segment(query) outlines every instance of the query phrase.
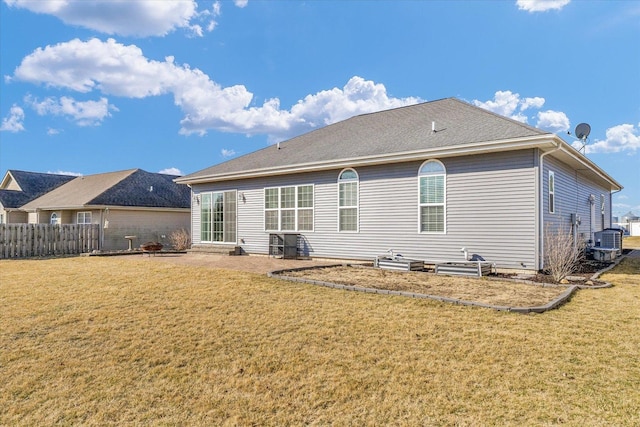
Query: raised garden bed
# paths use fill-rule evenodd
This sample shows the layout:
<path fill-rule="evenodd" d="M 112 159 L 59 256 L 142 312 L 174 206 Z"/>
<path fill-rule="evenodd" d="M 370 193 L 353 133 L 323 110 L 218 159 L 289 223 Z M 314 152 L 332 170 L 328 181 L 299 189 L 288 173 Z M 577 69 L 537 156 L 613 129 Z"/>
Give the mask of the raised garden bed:
<path fill-rule="evenodd" d="M 424 268 L 424 261 L 412 259 L 401 257 L 392 257 L 382 256 L 376 258 L 374 262 L 374 266 L 379 268 L 391 270 L 408 271 L 422 271 Z"/>
<path fill-rule="evenodd" d="M 459 262 L 453 262 L 439 263 L 435 265 L 435 273 L 438 274 L 482 277 L 493 273 L 492 263 L 479 261 L 468 261 L 466 262 L 463 261 Z"/>

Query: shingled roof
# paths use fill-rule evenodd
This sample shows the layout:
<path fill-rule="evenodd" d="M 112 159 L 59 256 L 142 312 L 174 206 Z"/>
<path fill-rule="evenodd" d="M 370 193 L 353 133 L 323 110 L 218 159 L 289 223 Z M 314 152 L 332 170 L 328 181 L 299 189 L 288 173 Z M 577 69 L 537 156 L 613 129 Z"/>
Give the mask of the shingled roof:
<path fill-rule="evenodd" d="M 437 149 L 456 148 L 474 144 L 554 135 L 520 122 L 498 115 L 454 98 L 439 100 L 373 113 L 356 116 L 280 143 L 279 148 L 271 146 L 202 170 L 178 179 L 180 183 L 200 182 L 205 179 L 257 171 L 294 169 L 307 165 L 332 164 L 353 159 L 378 159 L 403 153 L 414 153 Z"/>
<path fill-rule="evenodd" d="M 59 209 L 82 208 L 109 206 L 162 208 L 190 208 L 190 189 L 185 186 L 174 184 L 177 176 L 154 173 L 150 173 L 140 169 L 131 169 L 129 170 L 78 177 L 64 185 L 22 206 L 24 210 L 47 209 Z"/>
<path fill-rule="evenodd" d="M 32 200 L 76 178 L 75 176 L 67 175 L 32 172 L 17 170 L 8 170 L 1 183 L 0 196 L 0 201 L 5 209 L 14 208 L 18 208 Z"/>

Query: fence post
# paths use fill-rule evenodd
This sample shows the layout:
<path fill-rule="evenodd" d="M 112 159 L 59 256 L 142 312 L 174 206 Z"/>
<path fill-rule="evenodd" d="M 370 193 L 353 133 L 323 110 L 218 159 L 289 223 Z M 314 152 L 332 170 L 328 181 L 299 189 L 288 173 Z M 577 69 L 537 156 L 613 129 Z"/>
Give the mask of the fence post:
<path fill-rule="evenodd" d="M 30 223 L 26 225 L 25 236 L 25 256 L 28 257 L 32 256 L 33 234 L 33 227 Z"/>
<path fill-rule="evenodd" d="M 6 239 L 5 235 L 6 231 L 7 228 L 5 224 L 0 224 L 0 258 L 6 258 Z"/>

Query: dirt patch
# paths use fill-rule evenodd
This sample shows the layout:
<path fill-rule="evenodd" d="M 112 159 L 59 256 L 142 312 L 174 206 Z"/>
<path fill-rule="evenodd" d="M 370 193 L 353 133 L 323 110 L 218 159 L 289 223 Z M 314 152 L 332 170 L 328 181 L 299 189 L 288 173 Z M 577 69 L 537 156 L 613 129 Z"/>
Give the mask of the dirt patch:
<path fill-rule="evenodd" d="M 499 306 L 522 307 L 542 306 L 556 299 L 568 289 L 564 286 L 553 286 L 483 278 L 451 277 L 422 272 L 400 272 L 381 269 L 363 267 L 342 266 L 338 267 L 329 267 L 287 272 L 282 275 L 364 288 L 392 290 L 444 297 Z"/>

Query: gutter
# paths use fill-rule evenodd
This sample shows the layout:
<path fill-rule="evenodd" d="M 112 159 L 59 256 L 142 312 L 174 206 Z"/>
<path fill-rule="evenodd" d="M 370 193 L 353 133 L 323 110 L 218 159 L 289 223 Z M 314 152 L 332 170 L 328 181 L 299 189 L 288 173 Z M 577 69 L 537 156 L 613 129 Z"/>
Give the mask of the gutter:
<path fill-rule="evenodd" d="M 355 167 L 404 162 L 415 160 L 423 160 L 430 157 L 452 157 L 473 154 L 480 154 L 532 148 L 538 148 L 545 145 L 557 146 L 554 134 L 544 134 L 537 136 L 459 145 L 451 147 L 441 147 L 423 150 L 398 153 L 375 155 L 325 161 L 321 162 L 310 162 L 293 165 L 282 165 L 258 169 L 235 171 L 217 174 L 212 174 L 189 178 L 189 176 L 181 177 L 173 180 L 179 184 L 196 184 L 239 179 L 256 178 L 281 174 L 287 174 L 338 169 L 346 167 Z"/>
<path fill-rule="evenodd" d="M 613 227 L 613 201 L 612 199 L 614 194 L 615 194 L 622 191 L 622 188 L 619 189 L 615 191 L 609 192 L 609 204 L 610 208 L 609 223 L 609 227 Z"/>
<path fill-rule="evenodd" d="M 594 163 L 583 155 L 576 151 L 573 147 L 566 143 L 563 141 L 559 148 L 565 153 L 572 157 L 588 169 L 585 169 L 591 171 L 598 175 L 601 179 L 610 183 L 614 187 L 619 189 L 615 192 L 623 190 L 623 186 L 601 169 Z M 565 148 L 565 146 L 570 148 Z"/>

